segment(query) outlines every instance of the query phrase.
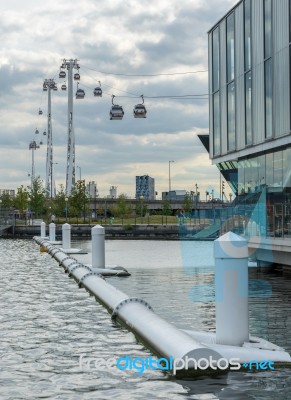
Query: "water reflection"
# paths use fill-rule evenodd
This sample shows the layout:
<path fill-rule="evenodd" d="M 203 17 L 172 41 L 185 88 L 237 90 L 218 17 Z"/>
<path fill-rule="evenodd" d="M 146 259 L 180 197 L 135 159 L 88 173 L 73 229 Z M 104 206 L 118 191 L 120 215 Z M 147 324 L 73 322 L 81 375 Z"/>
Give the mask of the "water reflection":
<path fill-rule="evenodd" d="M 83 289 L 79 289 L 75 282 L 69 278 L 53 259 L 46 254 L 40 253 L 37 245 L 30 241 L 0 240 L 1 257 L 0 304 L 1 338 L 0 376 L 1 382 L 1 399 L 49 398 L 54 399 L 111 399 L 115 397 L 122 399 L 249 399 L 273 399 L 275 389 L 277 399 L 288 399 L 291 385 L 290 370 L 283 369 L 270 373 L 231 373 L 222 377 L 187 380 L 173 379 L 158 371 L 151 371 L 139 376 L 131 371 L 82 371 L 79 367 L 79 358 L 81 354 L 93 357 L 121 357 L 126 355 L 145 358 L 151 354 L 143 345 L 137 342 L 133 334 L 113 324 L 107 312 Z M 186 273 L 182 267 L 183 256 L 178 242 L 149 242 L 114 241 L 106 243 L 108 264 L 120 264 L 130 269 L 133 275 L 127 279 L 109 278 L 111 283 L 129 295 L 141 297 L 149 302 L 157 314 L 181 328 L 200 330 L 215 330 L 215 309 L 213 303 L 192 302 L 189 295 L 195 285 L 213 281 L 213 263 L 211 266 L 212 243 L 203 244 L 204 257 L 200 246 L 192 250 L 197 257 L 190 256 L 189 268 L 196 268 L 194 275 Z M 272 284 L 272 298 L 250 298 L 250 325 L 251 333 L 269 340 L 291 351 L 290 324 L 291 287 L 289 278 L 273 274 L 260 274 L 257 278 Z M 91 250 L 89 242 L 80 242 L 78 246 Z M 90 254 L 81 257 L 90 262 Z"/>

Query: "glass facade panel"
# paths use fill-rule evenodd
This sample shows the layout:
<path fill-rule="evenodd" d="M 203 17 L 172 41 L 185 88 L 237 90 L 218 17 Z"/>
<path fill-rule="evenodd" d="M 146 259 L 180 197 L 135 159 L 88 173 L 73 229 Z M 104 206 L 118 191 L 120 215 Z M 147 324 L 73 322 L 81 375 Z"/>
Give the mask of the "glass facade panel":
<path fill-rule="evenodd" d="M 213 31 L 212 40 L 212 91 L 215 92 L 219 89 L 220 73 L 220 66 L 219 45 L 219 27 L 218 27 Z"/>
<path fill-rule="evenodd" d="M 258 156 L 258 186 L 260 190 L 265 184 L 266 180 L 266 159 L 265 155 L 260 155 L 262 156 Z"/>
<path fill-rule="evenodd" d="M 289 147 L 283 151 L 283 187 L 286 188 L 290 188 L 291 186 L 291 148 Z"/>
<path fill-rule="evenodd" d="M 213 147 L 214 155 L 219 155 L 221 146 L 220 145 L 221 138 L 220 133 L 220 94 L 221 93 L 217 92 L 213 95 Z"/>
<path fill-rule="evenodd" d="M 227 90 L 227 103 L 228 107 L 227 112 L 227 118 L 228 126 L 227 124 L 228 142 L 228 151 L 232 151 L 235 150 L 236 146 L 235 133 L 235 123 L 236 119 L 235 110 L 235 83 L 233 82 L 228 85 Z"/>
<path fill-rule="evenodd" d="M 245 0 L 244 5 L 244 16 L 245 20 L 244 24 L 244 43 L 245 63 L 245 71 L 248 71 L 251 67 L 251 1 L 249 0 Z"/>
<path fill-rule="evenodd" d="M 283 151 L 278 151 L 274 153 L 274 182 L 273 186 L 276 187 L 281 187 L 282 189 L 283 171 Z"/>
<path fill-rule="evenodd" d="M 234 13 L 232 13 L 227 19 L 227 82 L 234 80 L 235 72 L 235 49 L 234 40 L 235 24 Z"/>
<path fill-rule="evenodd" d="M 274 175 L 273 158 L 273 153 L 269 153 L 271 154 L 266 154 L 266 184 L 268 187 L 272 187 L 274 183 Z"/>
<path fill-rule="evenodd" d="M 247 146 L 248 145 L 252 144 L 252 75 L 250 70 L 249 72 L 245 74 L 245 126 L 246 136 L 245 140 Z"/>
<path fill-rule="evenodd" d="M 265 58 L 267 58 L 271 57 L 272 53 L 272 0 L 264 0 L 264 50 Z"/>
<path fill-rule="evenodd" d="M 272 100 L 273 94 L 273 78 L 272 63 L 272 59 L 268 59 L 265 63 L 265 137 L 268 138 L 272 138 L 273 134 L 273 121 L 272 108 L 273 98 Z"/>

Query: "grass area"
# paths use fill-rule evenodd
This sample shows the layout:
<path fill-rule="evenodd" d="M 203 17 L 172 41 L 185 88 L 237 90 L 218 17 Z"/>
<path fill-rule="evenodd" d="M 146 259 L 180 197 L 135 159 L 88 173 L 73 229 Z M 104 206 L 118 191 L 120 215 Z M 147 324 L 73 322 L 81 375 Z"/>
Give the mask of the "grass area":
<path fill-rule="evenodd" d="M 60 224 L 64 224 L 66 221 L 70 224 L 83 224 L 94 225 L 98 224 L 103 225 L 121 225 L 130 226 L 143 224 L 144 225 L 179 225 L 181 224 L 194 226 L 199 225 L 208 225 L 212 221 L 208 219 L 188 218 L 182 218 L 180 219 L 175 216 L 155 215 L 150 215 L 148 216 L 140 217 L 108 218 L 104 218 L 92 219 L 80 217 L 81 218 L 72 217 L 64 218 L 56 218 L 55 223 Z M 23 220 L 17 220 L 16 223 L 18 225 L 28 225 L 30 222 Z M 45 223 L 49 223 L 52 221 L 44 219 Z"/>

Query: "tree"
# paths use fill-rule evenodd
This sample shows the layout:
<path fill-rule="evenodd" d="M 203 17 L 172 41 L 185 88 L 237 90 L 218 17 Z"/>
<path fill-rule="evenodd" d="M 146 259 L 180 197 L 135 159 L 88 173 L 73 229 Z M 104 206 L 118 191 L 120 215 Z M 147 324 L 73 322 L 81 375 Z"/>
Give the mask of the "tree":
<path fill-rule="evenodd" d="M 88 196 L 86 192 L 85 180 L 78 180 L 75 184 L 70 197 L 70 204 L 71 206 L 70 213 L 74 215 L 79 216 L 83 213 L 84 217 L 85 220 L 85 214 L 89 211 L 88 204 Z"/>
<path fill-rule="evenodd" d="M 193 205 L 193 201 L 190 195 L 188 194 L 187 193 L 184 197 L 183 204 L 183 208 L 186 214 L 190 214 L 192 213 Z"/>
<path fill-rule="evenodd" d="M 172 208 L 170 202 L 167 200 L 165 200 L 162 205 L 162 209 L 163 215 L 168 216 L 172 214 Z"/>
<path fill-rule="evenodd" d="M 66 215 L 65 214 L 67 205 L 66 200 L 66 195 L 65 190 L 63 185 L 60 185 L 60 189 L 57 193 L 51 205 L 52 209 L 51 208 L 52 213 L 58 216 Z"/>
<path fill-rule="evenodd" d="M 3 207 L 3 209 L 8 209 L 12 206 L 13 202 L 9 194 L 10 193 L 4 192 L 0 198 L 1 200 L 1 207 Z"/>
<path fill-rule="evenodd" d="M 127 198 L 125 194 L 120 194 L 118 197 L 116 204 L 112 207 L 112 212 L 115 217 L 120 217 L 122 218 L 126 216 L 127 215 L 132 213 L 132 205 L 127 202 L 126 200 Z"/>
<path fill-rule="evenodd" d="M 36 177 L 33 181 L 30 193 L 30 204 L 31 210 L 36 213 L 35 214 L 36 217 L 45 213 L 46 211 L 46 206 L 45 202 L 46 190 L 44 189 L 43 182 L 40 178 L 41 177 Z"/>
<path fill-rule="evenodd" d="M 19 188 L 17 188 L 17 192 L 13 202 L 15 207 L 15 208 L 19 210 L 20 215 L 23 215 L 26 210 L 27 210 L 29 202 L 29 192 L 23 185 Z"/>

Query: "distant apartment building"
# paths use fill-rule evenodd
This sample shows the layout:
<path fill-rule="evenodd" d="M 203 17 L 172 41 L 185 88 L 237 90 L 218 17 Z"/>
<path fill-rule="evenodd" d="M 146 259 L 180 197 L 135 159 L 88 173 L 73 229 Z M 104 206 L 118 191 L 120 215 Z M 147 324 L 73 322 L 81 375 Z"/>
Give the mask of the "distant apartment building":
<path fill-rule="evenodd" d="M 184 200 L 186 195 L 189 195 L 189 192 L 185 190 L 172 190 L 169 192 L 162 192 L 162 200 L 174 201 L 174 200 L 178 201 L 182 201 Z"/>
<path fill-rule="evenodd" d="M 155 188 L 155 180 L 149 176 L 148 175 L 145 175 L 141 176 L 136 176 L 136 197 L 137 199 L 141 197 L 141 195 L 144 199 L 149 200 L 155 200 L 156 195 Z"/>
<path fill-rule="evenodd" d="M 10 196 L 8 197 L 14 198 L 15 196 L 15 190 L 7 189 L 0 189 L 0 198 L 3 194 L 7 194 Z"/>

